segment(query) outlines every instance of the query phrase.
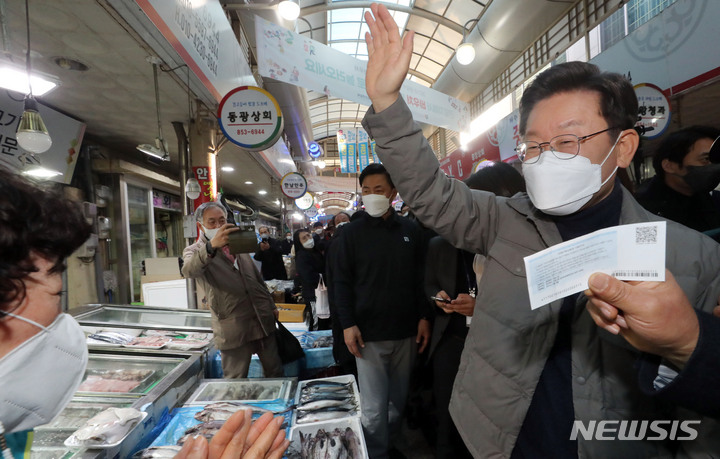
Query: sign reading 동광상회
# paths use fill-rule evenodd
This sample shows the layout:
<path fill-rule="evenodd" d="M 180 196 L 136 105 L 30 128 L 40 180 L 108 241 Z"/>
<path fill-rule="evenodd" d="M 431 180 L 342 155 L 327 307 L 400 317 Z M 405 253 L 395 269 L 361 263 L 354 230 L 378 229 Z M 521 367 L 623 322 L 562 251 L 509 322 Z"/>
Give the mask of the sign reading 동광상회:
<path fill-rule="evenodd" d="M 226 94 L 220 104 L 218 112 L 218 121 L 224 134 L 230 141 L 247 150 L 258 151 L 271 147 L 278 139 L 282 132 L 283 120 L 280 108 L 273 96 L 262 88 L 251 86 L 243 86 L 234 89 Z"/>
<path fill-rule="evenodd" d="M 290 172 L 282 177 L 280 183 L 282 193 L 289 198 L 293 199 L 297 199 L 306 194 L 308 188 L 307 181 L 302 174 L 295 172 Z"/>

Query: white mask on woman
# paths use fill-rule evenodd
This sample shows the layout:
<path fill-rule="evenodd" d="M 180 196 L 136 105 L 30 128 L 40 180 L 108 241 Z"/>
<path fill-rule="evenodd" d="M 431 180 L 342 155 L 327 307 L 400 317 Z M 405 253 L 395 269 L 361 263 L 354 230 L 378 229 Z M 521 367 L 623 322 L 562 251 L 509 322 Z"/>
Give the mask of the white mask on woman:
<path fill-rule="evenodd" d="M 39 327 L 41 331 L 22 343 L 0 359 L 0 420 L 7 432 L 17 432 L 31 429 L 49 422 L 62 410 L 72 397 L 83 378 L 88 360 L 88 350 L 83 330 L 73 317 L 67 314 L 60 314 L 47 328 L 29 319 L 10 313 L 5 314 Z"/>
<path fill-rule="evenodd" d="M 311 237 L 304 242 L 302 243 L 303 247 L 307 249 L 311 249 L 314 248 L 314 239 Z"/>
<path fill-rule="evenodd" d="M 379 217 L 386 213 L 390 206 L 389 200 L 385 195 L 372 194 L 368 195 L 363 195 L 362 200 L 366 211 L 370 216 L 375 217 Z"/>
<path fill-rule="evenodd" d="M 534 206 L 546 214 L 559 216 L 571 214 L 581 209 L 592 197 L 613 175 L 617 168 L 602 182 L 602 166 L 614 149 L 620 137 L 619 135 L 612 147 L 601 164 L 592 164 L 588 158 L 579 155 L 575 156 L 566 153 L 545 151 L 541 154 L 537 162 L 529 164 L 523 163 L 522 169 L 526 184 L 527 192 Z"/>

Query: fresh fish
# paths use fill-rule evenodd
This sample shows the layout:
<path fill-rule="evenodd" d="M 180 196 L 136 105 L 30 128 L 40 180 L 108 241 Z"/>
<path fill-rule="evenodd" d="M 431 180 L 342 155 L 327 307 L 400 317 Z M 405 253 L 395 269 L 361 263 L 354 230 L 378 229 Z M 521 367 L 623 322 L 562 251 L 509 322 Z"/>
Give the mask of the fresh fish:
<path fill-rule="evenodd" d="M 326 421 L 346 417 L 352 412 L 343 410 L 337 410 L 327 409 L 329 410 L 310 412 L 303 416 L 298 415 L 298 419 L 296 421 L 297 424 L 301 424 L 315 422 Z"/>
<path fill-rule="evenodd" d="M 335 407 L 343 407 L 347 406 L 348 410 L 356 408 L 355 406 L 350 404 L 348 400 L 318 400 L 307 403 L 301 405 L 297 407 L 297 411 L 310 411 L 321 410 L 326 408 Z"/>
<path fill-rule="evenodd" d="M 329 438 L 327 448 L 327 453 L 326 457 L 330 459 L 348 459 L 348 453 L 347 449 L 343 443 L 340 435 L 335 435 L 335 434 Z"/>
<path fill-rule="evenodd" d="M 211 440 L 212 438 L 223 425 L 225 421 L 218 420 L 216 421 L 211 421 L 194 426 L 186 430 L 185 434 L 179 439 L 177 444 L 182 445 L 189 439 L 195 436 L 200 435 L 204 436 L 206 439 Z"/>
<path fill-rule="evenodd" d="M 311 402 L 323 400 L 342 401 L 351 401 L 355 398 L 350 394 L 324 394 L 319 394 L 301 395 L 300 400 L 300 404 L 305 404 Z"/>
<path fill-rule="evenodd" d="M 249 409 L 255 411 L 266 411 L 251 406 L 238 403 L 228 402 L 217 402 L 205 406 L 203 410 L 195 414 L 194 418 L 202 422 L 207 422 L 216 420 L 219 421 L 223 421 L 228 419 L 236 412 L 243 409 Z"/>
<path fill-rule="evenodd" d="M 306 388 L 316 388 L 321 387 L 327 390 L 335 390 L 352 389 L 352 382 L 342 382 L 322 380 L 313 380 L 305 383 L 303 387 Z"/>
<path fill-rule="evenodd" d="M 351 427 L 347 427 L 344 433 L 343 432 L 344 443 L 347 447 L 348 453 L 348 457 L 354 459 L 359 459 L 363 457 L 361 444 L 360 440 L 358 436 Z"/>
<path fill-rule="evenodd" d="M 180 450 L 182 448 L 179 446 L 163 446 L 159 447 L 152 447 L 141 450 L 135 453 L 132 457 L 134 459 L 142 459 L 165 458 L 174 458 Z"/>

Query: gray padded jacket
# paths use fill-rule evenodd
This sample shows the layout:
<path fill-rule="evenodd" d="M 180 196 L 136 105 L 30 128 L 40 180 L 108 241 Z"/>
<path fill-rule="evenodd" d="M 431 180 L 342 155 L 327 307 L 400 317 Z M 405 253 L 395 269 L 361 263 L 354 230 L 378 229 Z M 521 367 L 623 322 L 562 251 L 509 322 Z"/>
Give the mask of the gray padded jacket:
<path fill-rule="evenodd" d="M 505 458 L 510 456 L 556 334 L 562 299 L 536 310 L 530 310 L 523 258 L 563 241 L 551 218 L 535 208 L 525 193 L 509 198 L 497 197 L 491 193 L 470 190 L 460 181 L 448 178 L 439 168 L 438 161 L 404 102 L 400 99 L 378 115 L 370 108 L 363 121 L 364 128 L 377 143 L 377 153 L 389 172 L 400 194 L 423 224 L 433 229 L 457 247 L 487 256 L 471 327 L 464 350 L 451 401 L 451 414 L 464 440 L 474 457 Z M 640 354 L 621 338 L 598 328 L 585 308 L 586 297 L 580 293 L 572 321 L 572 387 L 575 418 L 585 422 L 607 420 L 682 419 L 701 420 L 698 437 L 695 441 L 673 442 L 645 440 L 629 441 L 603 441 L 578 439 L 579 458 L 711 457 L 720 451 L 720 429 L 717 421 L 660 401 L 641 392 L 634 366 Z M 720 296 L 720 246 L 709 238 L 672 222 L 667 222 L 667 265 L 696 309 L 711 311 Z M 624 188 L 620 224 L 655 221 L 661 218 L 646 212 Z"/>

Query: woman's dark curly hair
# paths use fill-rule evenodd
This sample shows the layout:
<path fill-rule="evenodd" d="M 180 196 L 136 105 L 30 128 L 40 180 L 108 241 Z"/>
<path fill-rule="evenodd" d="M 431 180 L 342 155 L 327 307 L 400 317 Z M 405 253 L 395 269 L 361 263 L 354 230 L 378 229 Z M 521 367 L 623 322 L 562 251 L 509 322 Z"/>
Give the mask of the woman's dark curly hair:
<path fill-rule="evenodd" d="M 55 192 L 41 189 L 14 173 L 0 167 L 0 318 L 3 311 L 7 311 L 11 304 L 22 301 L 25 296 L 25 280 L 28 275 L 38 270 L 33 261 L 34 256 L 39 256 L 55 263 L 50 272 L 63 272 L 65 259 L 86 241 L 90 235 L 91 227 L 85 220 L 77 204 L 67 200 Z"/>

